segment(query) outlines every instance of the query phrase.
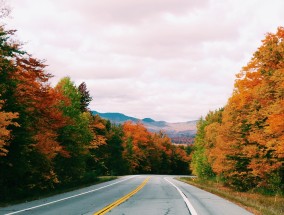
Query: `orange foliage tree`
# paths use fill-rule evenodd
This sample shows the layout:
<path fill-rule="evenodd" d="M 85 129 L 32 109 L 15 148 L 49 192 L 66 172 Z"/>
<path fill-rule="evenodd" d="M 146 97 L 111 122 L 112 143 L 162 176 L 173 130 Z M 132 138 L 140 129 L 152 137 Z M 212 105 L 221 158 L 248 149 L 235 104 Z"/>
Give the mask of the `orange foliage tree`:
<path fill-rule="evenodd" d="M 27 124 L 27 130 L 32 134 L 33 146 L 41 153 L 45 155 L 48 159 L 52 159 L 59 153 L 65 156 L 69 155 L 60 144 L 57 139 L 58 137 L 57 131 L 67 124 L 67 119 L 59 108 L 59 104 L 65 99 L 62 94 L 50 87 L 48 81 L 51 76 L 44 70 L 45 66 L 41 61 L 31 57 L 27 58 L 17 58 L 17 70 L 13 73 L 12 78 L 16 81 L 17 85 L 15 95 L 18 103 L 22 104 L 22 109 L 25 113 L 26 117 L 29 117 L 28 121 L 32 121 L 32 124 Z"/>
<path fill-rule="evenodd" d="M 223 132 L 221 142 L 229 145 L 228 150 L 227 159 L 233 166 L 233 171 L 226 171 L 236 180 L 232 183 L 243 184 L 244 178 L 249 183 L 258 186 L 270 187 L 273 189 L 277 188 L 283 179 L 281 175 L 283 170 L 284 146 L 284 63 L 284 28 L 279 27 L 276 34 L 268 34 L 264 40 L 262 46 L 255 52 L 253 57 L 250 61 L 237 76 L 234 92 L 225 109 L 223 121 Z"/>
<path fill-rule="evenodd" d="M 147 160 L 148 156 L 148 152 L 146 149 L 148 145 L 149 145 L 151 140 L 150 139 L 151 135 L 147 130 L 141 123 L 133 124 L 129 121 L 123 125 L 124 136 L 123 140 L 123 144 L 124 150 L 123 154 L 126 161 L 128 162 L 131 172 L 135 173 L 142 172 L 149 172 L 151 169 L 150 165 Z"/>
<path fill-rule="evenodd" d="M 16 126 L 20 126 L 15 122 L 13 122 L 13 119 L 15 119 L 19 116 L 17 115 L 19 114 L 15 113 L 1 111 L 4 101 L 0 100 L 0 156 L 6 156 L 8 152 L 8 150 L 4 147 L 8 145 L 8 142 L 11 137 L 10 132 L 11 132 L 7 127 L 12 125 Z"/>
<path fill-rule="evenodd" d="M 150 173 L 173 174 L 185 174 L 189 173 L 189 158 L 184 149 L 176 146 L 171 143 L 170 138 L 161 132 L 159 133 L 152 133 L 147 130 L 142 123 L 133 124 L 133 123 L 129 121 L 123 124 L 123 143 L 122 145 L 124 149 L 123 156 L 127 163 L 130 173 Z"/>
<path fill-rule="evenodd" d="M 230 185 L 241 190 L 246 190 L 257 187 L 262 187 L 276 192 L 277 191 L 283 189 L 284 177 L 284 28 L 280 27 L 275 34 L 269 33 L 262 42 L 263 43 L 254 54 L 250 62 L 241 71 L 237 76 L 233 94 L 226 105 L 222 114 L 222 122 L 217 124 L 213 122 L 205 126 L 206 134 L 204 138 L 205 143 L 204 147 L 210 163 L 217 176 L 223 178 Z"/>

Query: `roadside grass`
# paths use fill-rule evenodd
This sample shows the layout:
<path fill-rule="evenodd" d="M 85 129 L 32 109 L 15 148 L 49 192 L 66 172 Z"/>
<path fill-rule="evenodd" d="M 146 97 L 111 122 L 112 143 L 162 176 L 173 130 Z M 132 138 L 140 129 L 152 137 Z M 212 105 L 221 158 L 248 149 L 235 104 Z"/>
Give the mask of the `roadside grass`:
<path fill-rule="evenodd" d="M 220 183 L 209 181 L 202 181 L 195 178 L 190 178 L 182 177 L 177 179 L 184 182 L 195 186 L 199 188 L 217 195 L 233 202 L 246 209 L 254 214 L 259 215 L 279 215 L 284 214 L 284 196 L 279 195 L 273 196 L 265 195 L 257 193 L 249 192 L 239 192 L 227 187 Z"/>
<path fill-rule="evenodd" d="M 13 198 L 13 196 L 10 200 L 6 201 L 0 202 L 0 207 L 3 207 L 15 204 L 24 203 L 22 202 L 27 202 L 44 198 L 50 197 L 55 195 L 64 193 L 72 191 L 90 186 L 94 185 L 113 180 L 114 180 L 120 177 L 117 176 L 99 176 L 94 180 L 86 182 L 84 181 L 80 183 L 80 181 L 75 184 L 76 183 L 73 183 L 69 185 L 65 185 L 61 187 L 59 187 L 53 190 L 38 192 L 29 192 L 27 193 L 29 194 L 22 198 Z"/>

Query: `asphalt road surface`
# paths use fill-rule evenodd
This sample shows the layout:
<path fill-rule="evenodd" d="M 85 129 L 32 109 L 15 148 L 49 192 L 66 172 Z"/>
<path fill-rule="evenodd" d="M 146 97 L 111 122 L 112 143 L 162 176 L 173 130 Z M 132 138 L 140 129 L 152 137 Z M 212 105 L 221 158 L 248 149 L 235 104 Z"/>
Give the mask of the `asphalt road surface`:
<path fill-rule="evenodd" d="M 0 214 L 39 215 L 95 215 L 100 214 L 123 215 L 168 215 L 172 214 L 177 215 L 189 214 L 194 215 L 249 215 L 250 213 L 244 209 L 228 201 L 217 196 L 182 182 L 175 180 L 174 176 L 152 175 L 138 175 L 136 176 L 128 176 L 115 180 L 96 185 L 70 192 L 39 200 L 2 208 L 0 208 Z"/>

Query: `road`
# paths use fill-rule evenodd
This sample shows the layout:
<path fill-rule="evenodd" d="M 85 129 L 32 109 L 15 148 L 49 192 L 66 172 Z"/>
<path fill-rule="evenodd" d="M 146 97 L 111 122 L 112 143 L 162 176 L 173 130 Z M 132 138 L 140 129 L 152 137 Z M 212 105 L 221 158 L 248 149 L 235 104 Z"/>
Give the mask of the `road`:
<path fill-rule="evenodd" d="M 63 215 L 95 215 L 98 211 L 105 210 L 108 214 L 115 215 L 168 215 L 172 214 L 181 215 L 186 214 L 197 215 L 220 215 L 224 214 L 237 215 L 249 215 L 250 213 L 242 208 L 232 203 L 217 196 L 197 188 L 174 179 L 174 176 L 152 175 L 139 175 L 135 176 L 128 176 L 115 180 L 66 193 L 43 199 L 7 207 L 0 208 L 0 214 L 13 215 L 11 214 L 28 215 Z M 107 206 L 114 203 L 109 209 Z"/>

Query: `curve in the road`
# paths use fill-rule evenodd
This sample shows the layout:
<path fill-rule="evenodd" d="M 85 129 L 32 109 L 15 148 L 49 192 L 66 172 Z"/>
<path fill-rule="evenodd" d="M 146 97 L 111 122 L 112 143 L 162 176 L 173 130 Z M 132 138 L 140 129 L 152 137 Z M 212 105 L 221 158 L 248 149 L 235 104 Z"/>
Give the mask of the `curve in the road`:
<path fill-rule="evenodd" d="M 197 215 L 197 212 L 196 211 L 185 195 L 177 186 L 166 178 L 163 179 L 165 180 L 169 183 L 176 188 L 182 197 L 191 215 Z"/>

